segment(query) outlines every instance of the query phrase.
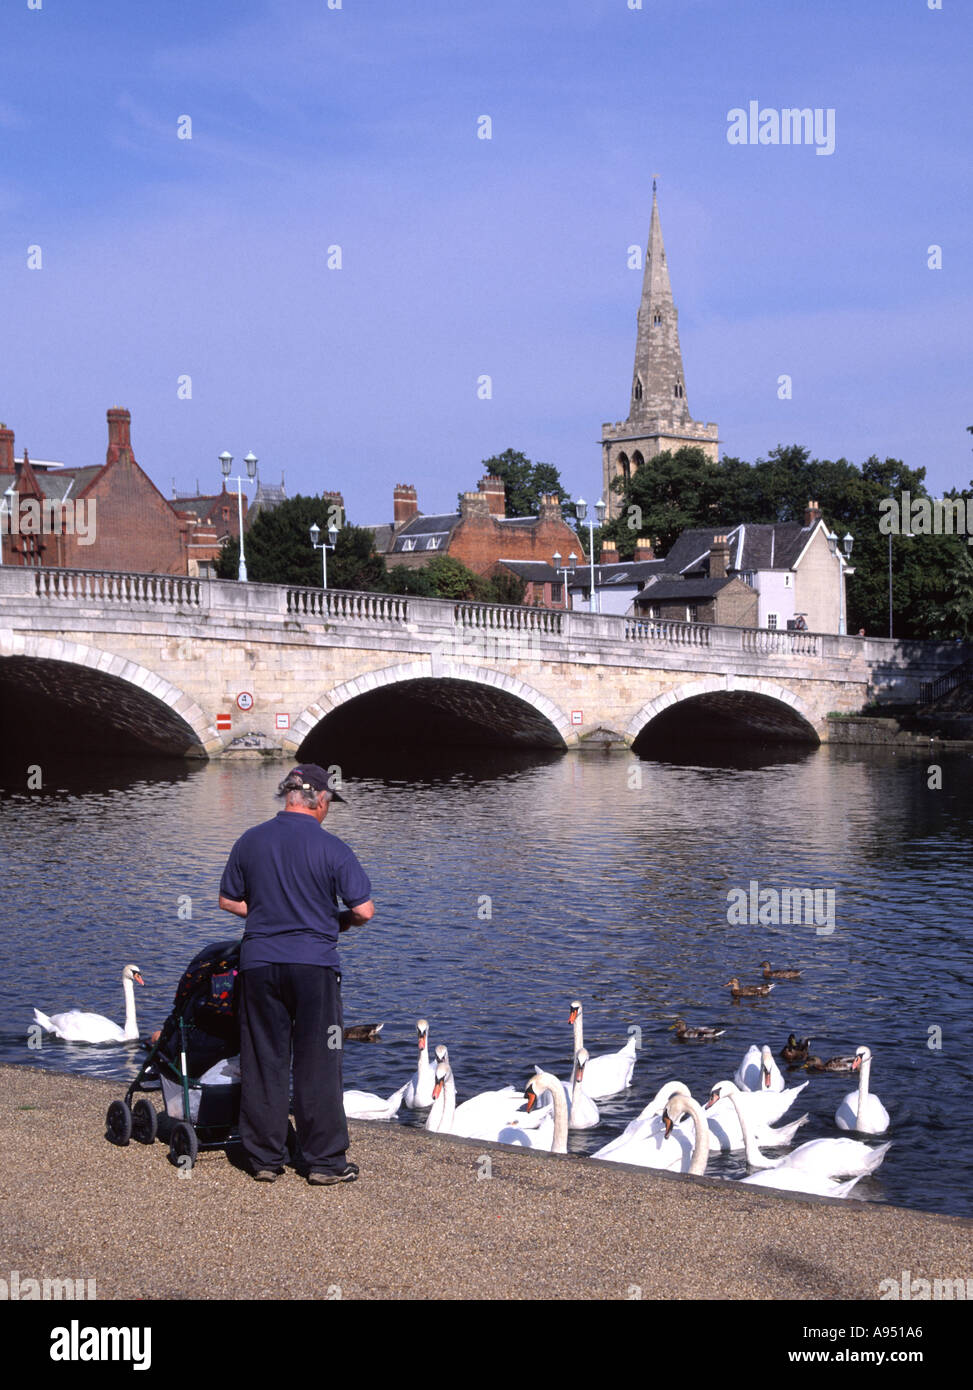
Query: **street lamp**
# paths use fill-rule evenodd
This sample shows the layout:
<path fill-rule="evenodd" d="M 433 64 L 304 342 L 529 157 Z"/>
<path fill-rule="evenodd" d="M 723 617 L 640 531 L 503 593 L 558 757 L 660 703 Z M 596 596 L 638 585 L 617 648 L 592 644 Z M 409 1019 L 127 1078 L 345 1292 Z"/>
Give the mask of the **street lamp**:
<path fill-rule="evenodd" d="M 562 568 L 560 564 L 562 557 L 559 551 L 555 551 L 552 558 L 553 566 L 558 574 L 564 574 L 564 595 L 563 606 L 567 611 L 568 603 L 568 577 L 574 573 L 578 558 L 575 552 L 571 552 L 568 558 L 568 565 Z"/>
<path fill-rule="evenodd" d="M 326 558 L 328 549 L 335 549 L 338 529 L 333 519 L 329 526 L 328 533 L 330 544 L 326 542 L 317 543 L 321 533 L 317 524 L 313 524 L 310 529 L 310 535 L 313 548 L 322 550 L 323 579 L 323 588 L 327 590 L 327 562 Z"/>
<path fill-rule="evenodd" d="M 892 533 L 890 529 L 888 536 L 888 582 L 889 604 L 889 639 L 893 638 L 893 600 L 892 577 Z M 907 537 L 911 538 L 915 535 L 910 531 L 900 533 Z"/>
<path fill-rule="evenodd" d="M 846 626 L 844 611 L 844 580 L 843 565 L 839 556 L 839 634 L 844 634 Z M 845 561 L 849 560 L 853 546 L 854 540 L 850 533 L 846 533 L 841 543 Z M 828 534 L 828 545 L 832 555 L 837 555 L 838 539 L 836 534 Z"/>
<path fill-rule="evenodd" d="M 589 536 L 589 556 L 591 579 L 590 611 L 594 613 L 600 609 L 597 598 L 595 580 L 594 543 L 593 539 L 594 521 L 590 518 L 588 522 Z M 578 498 L 575 504 L 577 517 L 581 524 L 585 522 L 587 515 L 587 504 L 583 498 Z M 606 509 L 606 503 L 600 499 L 595 505 L 595 509 L 598 515 L 598 526 L 602 525 Z"/>
<path fill-rule="evenodd" d="M 229 452 L 225 451 L 219 456 L 222 473 L 225 479 L 236 482 L 238 491 L 239 531 L 240 552 L 238 578 L 242 582 L 247 582 L 248 577 L 245 559 L 244 544 L 244 533 L 242 503 L 242 477 L 238 476 L 234 479 L 229 478 L 233 457 Z M 251 451 L 244 457 L 248 478 L 252 481 L 256 475 L 258 461 Z"/>

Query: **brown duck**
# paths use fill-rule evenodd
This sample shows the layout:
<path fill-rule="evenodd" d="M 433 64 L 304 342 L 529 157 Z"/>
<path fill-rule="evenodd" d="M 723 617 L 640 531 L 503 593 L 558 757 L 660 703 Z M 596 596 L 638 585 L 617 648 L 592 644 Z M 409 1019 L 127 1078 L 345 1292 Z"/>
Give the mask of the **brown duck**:
<path fill-rule="evenodd" d="M 699 1026 L 691 1027 L 681 1018 L 677 1018 L 668 1031 L 676 1031 L 678 1040 L 711 1040 L 723 1035 L 725 1030 L 707 1026 Z"/>
<path fill-rule="evenodd" d="M 775 987 L 773 983 L 768 983 L 752 985 L 741 985 L 736 977 L 732 977 L 725 985 L 731 989 L 732 998 L 765 996 Z"/>
<path fill-rule="evenodd" d="M 795 979 L 800 977 L 803 972 L 799 969 L 789 968 L 775 969 L 771 969 L 770 961 L 765 961 L 761 963 L 764 979 Z"/>
<path fill-rule="evenodd" d="M 808 1059 L 810 1038 L 799 1042 L 792 1032 L 789 1037 L 787 1042 L 781 1051 L 781 1057 L 789 1064 L 802 1064 Z"/>
<path fill-rule="evenodd" d="M 350 1025 L 343 1029 L 343 1041 L 351 1041 L 370 1042 L 379 1040 L 379 1035 L 383 1028 L 384 1023 L 373 1024 Z"/>
<path fill-rule="evenodd" d="M 837 1056 L 824 1061 L 816 1056 L 809 1056 L 804 1064 L 803 1069 L 810 1072 L 842 1074 L 850 1074 L 855 1070 L 856 1056 Z"/>

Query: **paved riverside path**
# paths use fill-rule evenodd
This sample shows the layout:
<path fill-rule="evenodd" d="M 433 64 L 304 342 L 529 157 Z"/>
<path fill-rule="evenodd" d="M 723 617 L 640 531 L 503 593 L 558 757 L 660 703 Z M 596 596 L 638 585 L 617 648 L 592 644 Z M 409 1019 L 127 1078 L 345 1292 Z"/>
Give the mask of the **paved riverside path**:
<path fill-rule="evenodd" d="M 396 1124 L 352 1122 L 352 1155 L 363 1171 L 358 1183 L 314 1189 L 290 1170 L 273 1185 L 256 1183 L 218 1150 L 203 1152 L 190 1177 L 179 1177 L 162 1143 L 115 1148 L 103 1139 L 106 1106 L 125 1092 L 120 1083 L 0 1065 L 0 1271 L 19 1270 L 20 1278 L 97 1279 L 97 1297 L 158 1299 L 267 1298 L 340 1298 L 604 1299 L 645 1298 L 876 1298 L 883 1278 L 964 1277 L 973 1267 L 973 1222 L 867 1203 L 800 1198 L 743 1189 L 718 1180 L 686 1178 L 445 1138 Z M 478 1178 L 484 1153 L 492 1161 L 492 1178 Z"/>

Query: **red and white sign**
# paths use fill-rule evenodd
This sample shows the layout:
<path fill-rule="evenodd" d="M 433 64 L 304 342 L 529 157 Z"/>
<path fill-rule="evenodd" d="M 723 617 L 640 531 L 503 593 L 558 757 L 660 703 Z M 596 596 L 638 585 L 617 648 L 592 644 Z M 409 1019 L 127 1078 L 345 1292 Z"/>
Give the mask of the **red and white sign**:
<path fill-rule="evenodd" d="M 238 708 L 242 711 L 249 711 L 253 706 L 254 702 L 254 698 L 253 694 L 247 691 L 241 691 L 238 695 L 236 701 Z"/>
<path fill-rule="evenodd" d="M 583 710 L 571 710 L 571 725 L 583 725 Z"/>
<path fill-rule="evenodd" d="M 232 717 L 230 713 L 217 714 L 216 721 L 216 726 L 218 731 L 225 731 L 231 729 L 232 721 Z"/>
<path fill-rule="evenodd" d="M 288 713 L 282 713 L 278 712 L 275 716 L 275 725 L 277 730 L 288 730 L 290 727 L 290 717 Z"/>

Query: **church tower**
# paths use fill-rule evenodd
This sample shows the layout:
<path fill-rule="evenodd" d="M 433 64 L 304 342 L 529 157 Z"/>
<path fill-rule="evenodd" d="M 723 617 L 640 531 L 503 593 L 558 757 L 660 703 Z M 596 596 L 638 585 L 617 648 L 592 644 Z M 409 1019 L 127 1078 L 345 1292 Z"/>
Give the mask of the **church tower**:
<path fill-rule="evenodd" d="M 618 517 L 622 501 L 609 485 L 619 476 L 627 480 L 638 466 L 657 453 L 697 444 L 714 463 L 718 461 L 718 432 L 716 424 L 697 422 L 690 417 L 678 333 L 678 314 L 673 301 L 657 203 L 656 183 L 653 179 L 653 200 L 641 298 L 637 319 L 637 339 L 628 418 L 623 422 L 603 424 L 602 438 L 603 468 L 603 495 L 608 505 L 608 518 Z"/>

